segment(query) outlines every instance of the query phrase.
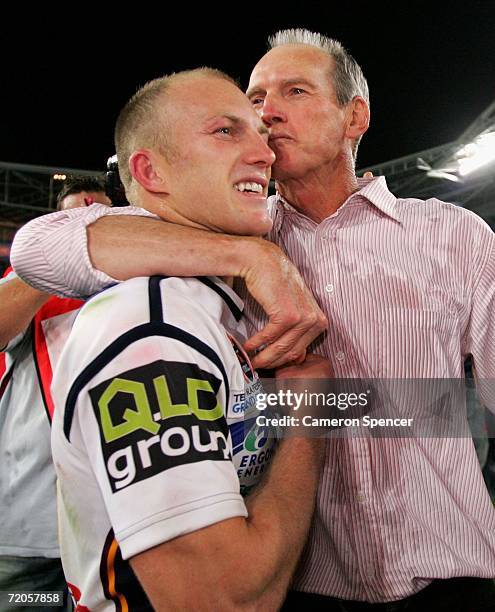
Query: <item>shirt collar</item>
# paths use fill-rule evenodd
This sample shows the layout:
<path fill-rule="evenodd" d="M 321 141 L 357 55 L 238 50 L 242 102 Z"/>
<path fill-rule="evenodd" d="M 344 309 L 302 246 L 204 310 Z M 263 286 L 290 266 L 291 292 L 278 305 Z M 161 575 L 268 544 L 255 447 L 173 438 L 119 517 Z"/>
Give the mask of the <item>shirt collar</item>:
<path fill-rule="evenodd" d="M 358 195 L 364 197 L 377 208 L 382 212 L 396 221 L 400 222 L 400 218 L 397 205 L 397 199 L 388 189 L 385 176 L 380 176 L 368 179 L 362 178 L 357 179 L 359 191 L 349 197 L 348 201 Z"/>
<path fill-rule="evenodd" d="M 364 198 L 386 215 L 400 223 L 400 217 L 397 205 L 397 199 L 388 189 L 385 176 L 380 176 L 371 178 L 357 178 L 358 187 L 358 191 L 354 193 L 344 202 L 342 206 L 351 205 L 357 199 Z M 283 220 L 284 212 L 305 216 L 300 213 L 286 200 L 278 193 L 278 192 L 274 198 L 275 210 L 273 232 L 279 233 Z"/>

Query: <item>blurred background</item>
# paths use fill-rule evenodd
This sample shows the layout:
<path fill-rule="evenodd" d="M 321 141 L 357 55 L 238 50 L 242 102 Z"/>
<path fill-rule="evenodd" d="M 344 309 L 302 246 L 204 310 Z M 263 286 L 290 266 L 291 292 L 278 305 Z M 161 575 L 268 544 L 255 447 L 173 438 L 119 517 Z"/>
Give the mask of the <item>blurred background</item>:
<path fill-rule="evenodd" d="M 372 124 L 359 149 L 358 169 L 386 175 L 389 187 L 395 194 L 426 198 L 435 196 L 475 211 L 495 228 L 495 0 L 467 2 L 375 2 L 342 6 L 308 2 L 296 10 L 281 3 L 218 5 L 173 8 L 174 17 L 167 17 L 167 7 L 134 6 L 133 10 L 114 7 L 109 15 L 89 8 L 68 14 L 61 8 L 6 13 L 0 46 L 3 57 L 0 104 L 0 263 L 6 266 L 11 239 L 18 227 L 33 217 L 51 211 L 65 176 L 69 174 L 102 174 L 113 151 L 113 126 L 120 108 L 138 87 L 148 80 L 173 71 L 204 65 L 219 67 L 247 85 L 251 68 L 265 51 L 267 35 L 286 27 L 306 27 L 339 39 L 361 64 L 370 86 Z"/>

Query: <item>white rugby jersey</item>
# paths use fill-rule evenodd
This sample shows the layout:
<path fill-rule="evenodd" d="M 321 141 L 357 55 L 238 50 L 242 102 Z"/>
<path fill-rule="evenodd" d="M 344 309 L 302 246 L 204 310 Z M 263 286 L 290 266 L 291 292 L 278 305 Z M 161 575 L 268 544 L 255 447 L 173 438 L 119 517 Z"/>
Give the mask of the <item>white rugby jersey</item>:
<path fill-rule="evenodd" d="M 127 561 L 132 556 L 172 539 L 232 517 L 247 516 L 238 478 L 246 490 L 258 480 L 271 454 L 273 440 L 250 419 L 247 409 L 261 385 L 240 346 L 246 337 L 242 317 L 242 300 L 219 279 L 151 278 L 135 278 L 98 294 L 84 306 L 77 317 L 54 374 L 52 391 L 56 407 L 52 431 L 52 450 L 59 482 L 59 518 L 62 560 L 67 581 L 81 610 L 145 610 L 152 609 Z"/>

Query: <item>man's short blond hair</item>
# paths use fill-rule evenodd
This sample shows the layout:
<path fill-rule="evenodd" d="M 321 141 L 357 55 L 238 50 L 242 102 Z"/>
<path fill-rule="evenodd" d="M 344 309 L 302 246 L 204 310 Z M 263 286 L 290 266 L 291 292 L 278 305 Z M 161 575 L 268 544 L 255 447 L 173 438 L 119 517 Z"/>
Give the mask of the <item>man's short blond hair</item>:
<path fill-rule="evenodd" d="M 227 80 L 239 88 L 238 83 L 228 75 L 219 70 L 205 67 L 171 74 L 149 81 L 136 92 L 120 112 L 116 122 L 114 137 L 120 177 L 125 189 L 128 201 L 132 204 L 136 204 L 135 182 L 129 170 L 129 160 L 133 152 L 140 148 L 148 148 L 157 150 L 166 157 L 173 156 L 173 128 L 167 121 L 167 103 L 174 101 L 167 94 L 173 84 L 177 81 L 200 76 L 208 76 Z"/>

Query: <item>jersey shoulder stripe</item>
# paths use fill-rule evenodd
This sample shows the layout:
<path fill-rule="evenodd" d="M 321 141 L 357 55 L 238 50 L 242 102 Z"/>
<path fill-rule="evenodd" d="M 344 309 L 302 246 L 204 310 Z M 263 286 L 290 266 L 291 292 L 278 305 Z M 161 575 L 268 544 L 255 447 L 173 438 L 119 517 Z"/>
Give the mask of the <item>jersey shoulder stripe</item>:
<path fill-rule="evenodd" d="M 219 295 L 229 308 L 236 321 L 238 322 L 241 320 L 243 313 L 238 307 L 232 299 L 221 287 L 216 284 L 208 277 L 194 277 L 199 281 L 208 287 Z"/>
<path fill-rule="evenodd" d="M 148 284 L 148 288 L 150 315 L 151 322 L 137 326 L 121 335 L 100 353 L 94 360 L 89 363 L 74 381 L 69 391 L 65 405 L 63 429 L 66 438 L 70 443 L 70 433 L 76 404 L 79 393 L 95 376 L 117 356 L 134 342 L 153 336 L 170 338 L 179 341 L 196 350 L 214 364 L 222 374 L 227 399 L 230 394 L 229 380 L 223 363 L 219 356 L 212 348 L 195 336 L 175 326 L 163 322 L 163 314 L 160 287 L 160 282 L 165 277 L 150 277 Z"/>
<path fill-rule="evenodd" d="M 50 425 L 53 419 L 54 409 L 54 403 L 50 391 L 53 375 L 52 361 L 50 355 L 48 344 L 43 325 L 44 321 L 57 316 L 69 313 L 82 307 L 85 302 L 69 298 L 61 298 L 52 296 L 38 311 L 32 321 L 32 353 L 41 393 L 41 397 Z"/>

